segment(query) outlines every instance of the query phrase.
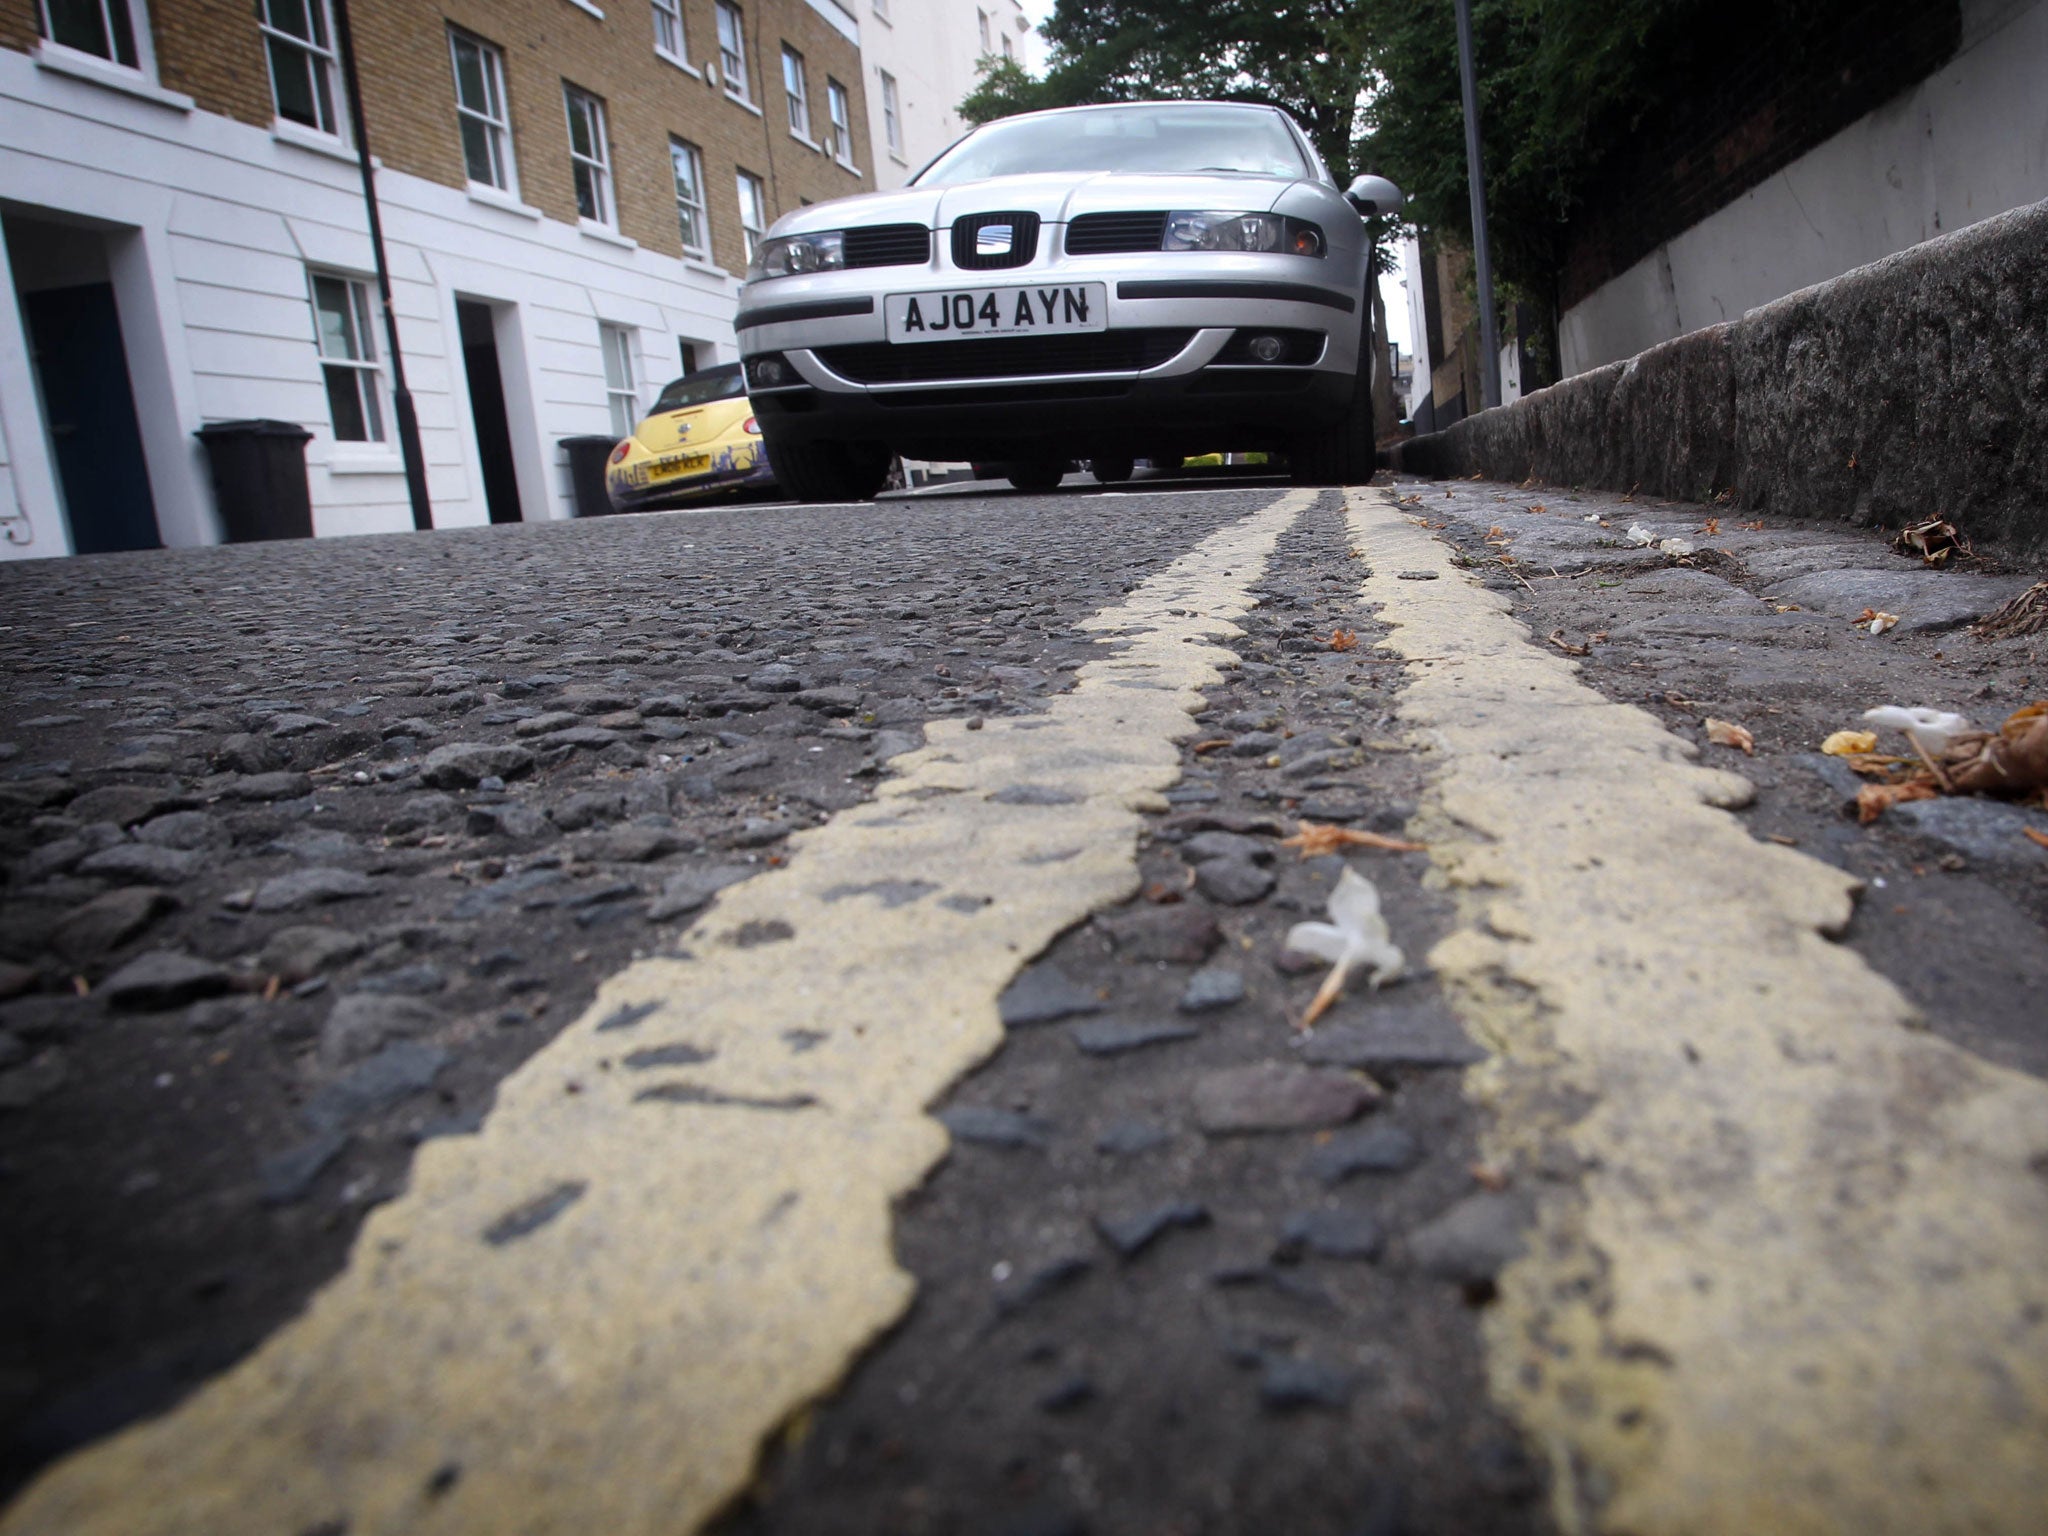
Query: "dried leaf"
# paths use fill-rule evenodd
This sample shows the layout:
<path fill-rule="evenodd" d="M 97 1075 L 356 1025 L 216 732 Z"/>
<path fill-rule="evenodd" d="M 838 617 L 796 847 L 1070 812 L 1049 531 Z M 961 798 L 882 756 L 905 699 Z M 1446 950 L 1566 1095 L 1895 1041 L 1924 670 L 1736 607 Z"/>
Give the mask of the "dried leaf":
<path fill-rule="evenodd" d="M 1957 791 L 2025 794 L 2048 787 L 2048 702 L 2032 704 L 2011 714 L 1996 733 L 1958 737 L 1951 745 L 1944 765 Z"/>
<path fill-rule="evenodd" d="M 1866 824 L 1873 822 L 1892 806 L 1901 802 L 1938 798 L 1938 792 L 1931 779 L 1917 778 L 1906 782 L 1895 784 L 1867 784 L 1859 790 L 1856 799 L 1859 823 Z"/>
<path fill-rule="evenodd" d="M 1754 741 L 1751 732 L 1739 724 L 1707 716 L 1704 721 L 1709 743 L 1739 749 L 1746 755 L 1754 756 Z"/>
<path fill-rule="evenodd" d="M 1346 847 L 1366 847 L 1399 852 L 1426 851 L 1426 845 L 1335 825 L 1304 821 L 1297 821 L 1298 832 L 1295 836 L 1281 840 L 1281 846 L 1297 848 L 1302 859 L 1335 853 Z"/>
<path fill-rule="evenodd" d="M 1485 541 L 1489 544 L 1498 544 L 1503 545 L 1511 541 L 1511 537 L 1498 525 L 1492 525 L 1489 529 Z"/>
<path fill-rule="evenodd" d="M 1954 525 L 1938 517 L 1902 529 L 1891 541 L 1891 548 L 1898 554 L 1920 557 L 1926 565 L 1936 567 L 1944 565 L 1958 550 L 1968 554 L 1968 546 Z"/>
<path fill-rule="evenodd" d="M 1285 940 L 1285 948 L 1329 961 L 1332 967 L 1299 1025 L 1306 1030 L 1336 1001 L 1351 970 L 1362 964 L 1371 967 L 1374 990 L 1399 976 L 1406 961 L 1400 949 L 1393 945 L 1380 908 L 1378 892 L 1371 882 L 1347 866 L 1328 900 L 1329 923 L 1307 922 L 1293 925 Z"/>
<path fill-rule="evenodd" d="M 2048 580 L 2036 584 L 1987 615 L 1971 627 L 1972 633 L 1983 640 L 1999 640 L 2037 633 L 2048 629 Z"/>
<path fill-rule="evenodd" d="M 1899 622 L 1898 616 L 1868 607 L 1862 611 L 1854 622 L 1859 627 L 1867 628 L 1872 635 L 1878 635 L 1887 631 Z"/>
<path fill-rule="evenodd" d="M 1532 514 L 1544 514 L 1547 510 L 1546 504 L 1539 503 L 1531 505 L 1528 509 Z"/>
<path fill-rule="evenodd" d="M 1339 629 L 1334 629 L 1327 642 L 1330 649 L 1335 652 L 1350 651 L 1356 647 L 1357 639 L 1355 631 Z"/>
<path fill-rule="evenodd" d="M 1547 640 L 1568 656 L 1583 657 L 1590 655 L 1590 646 L 1585 644 L 1573 644 L 1564 639 L 1565 631 L 1561 628 L 1552 630 Z"/>
<path fill-rule="evenodd" d="M 1228 737 L 1206 739 L 1196 743 L 1192 746 L 1191 751 L 1196 755 L 1204 755 L 1227 747 L 1232 744 L 1232 738 Z"/>
<path fill-rule="evenodd" d="M 1720 519 L 1716 517 L 1711 517 L 1706 520 L 1703 530 L 1706 536 L 1711 537 L 1719 536 L 1720 530 Z"/>
<path fill-rule="evenodd" d="M 2022 829 L 2024 834 L 2027 838 L 2043 848 L 2048 850 L 2048 833 L 2032 827 Z"/>
<path fill-rule="evenodd" d="M 1878 739 L 1875 732 L 1840 730 L 1829 735 L 1823 742 L 1820 749 L 1823 754 L 1834 756 L 1851 756 L 1869 754 L 1875 751 Z"/>

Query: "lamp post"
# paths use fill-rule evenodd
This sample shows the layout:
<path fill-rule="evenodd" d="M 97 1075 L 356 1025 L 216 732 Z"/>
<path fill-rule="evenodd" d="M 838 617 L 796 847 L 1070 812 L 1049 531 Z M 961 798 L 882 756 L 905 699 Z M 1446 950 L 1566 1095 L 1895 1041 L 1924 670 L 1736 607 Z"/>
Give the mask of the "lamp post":
<path fill-rule="evenodd" d="M 1480 128 L 1475 76 L 1471 0 L 1455 0 L 1470 200 L 1473 231 L 1481 348 L 1480 373 L 1484 407 L 1491 408 L 1501 404 L 1498 330 L 1494 304 L 1488 238 Z"/>
<path fill-rule="evenodd" d="M 394 411 L 415 529 L 432 529 L 433 523 L 416 412 L 405 377 L 373 171 L 347 0 L 333 0 L 332 10 L 352 128 L 358 160 L 392 372 Z"/>

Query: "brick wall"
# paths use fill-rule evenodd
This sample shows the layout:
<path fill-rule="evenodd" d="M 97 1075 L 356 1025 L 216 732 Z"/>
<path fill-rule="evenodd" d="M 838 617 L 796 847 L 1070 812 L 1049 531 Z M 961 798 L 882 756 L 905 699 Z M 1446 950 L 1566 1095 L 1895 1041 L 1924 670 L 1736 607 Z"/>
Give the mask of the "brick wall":
<path fill-rule="evenodd" d="M 702 153 L 713 262 L 737 274 L 745 269 L 735 171 L 743 167 L 766 183 L 770 219 L 800 205 L 873 188 L 863 77 L 857 49 L 803 0 L 750 0 L 744 5 L 752 112 L 709 83 L 704 65 L 718 57 L 714 0 L 683 0 L 687 55 L 701 75 L 693 76 L 656 55 L 649 0 L 602 0 L 602 20 L 570 0 L 351 0 L 371 147 L 388 168 L 460 188 L 466 184 L 446 29 L 456 25 L 502 49 L 520 197 L 552 218 L 573 224 L 577 218 L 563 94 L 564 81 L 604 100 L 619 231 L 653 250 L 682 256 L 669 151 L 671 136 L 695 144 Z M 151 0 L 151 21 L 162 85 L 192 95 L 200 108 L 262 127 L 273 120 L 268 69 L 255 17 L 259 0 Z M 848 88 L 858 177 L 791 134 L 780 60 L 785 41 L 805 56 L 813 138 L 823 143 L 828 122 L 827 78 Z M 38 38 L 36 0 L 0 0 L 0 46 L 27 50 Z"/>

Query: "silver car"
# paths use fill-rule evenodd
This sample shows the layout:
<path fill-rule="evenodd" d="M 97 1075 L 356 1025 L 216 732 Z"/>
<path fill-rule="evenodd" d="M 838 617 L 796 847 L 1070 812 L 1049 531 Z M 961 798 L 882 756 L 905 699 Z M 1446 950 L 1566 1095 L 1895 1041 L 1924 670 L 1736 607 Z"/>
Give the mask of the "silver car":
<path fill-rule="evenodd" d="M 1003 463 L 1015 484 L 1049 488 L 1073 458 L 1110 466 L 1224 450 L 1280 451 L 1304 484 L 1362 481 L 1373 469 L 1366 215 L 1397 210 L 1401 194 L 1383 178 L 1363 177 L 1342 193 L 1307 138 L 1287 115 L 1271 107 L 1213 102 L 1150 103 L 1063 109 L 1002 119 L 970 132 L 904 187 L 804 208 L 780 219 L 757 246 L 735 317 L 750 396 L 781 484 L 803 501 L 867 499 L 883 485 L 892 456 Z"/>

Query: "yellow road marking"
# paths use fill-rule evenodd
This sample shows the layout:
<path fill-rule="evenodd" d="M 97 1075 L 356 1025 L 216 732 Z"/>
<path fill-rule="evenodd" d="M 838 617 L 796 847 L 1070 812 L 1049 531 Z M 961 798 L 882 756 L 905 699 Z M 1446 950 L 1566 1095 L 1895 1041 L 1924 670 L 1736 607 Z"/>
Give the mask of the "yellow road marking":
<path fill-rule="evenodd" d="M 1724 808 L 1746 803 L 1747 781 L 1695 765 L 1696 752 L 1640 710 L 1611 703 L 1577 681 L 1575 664 L 1535 648 L 1505 602 L 1469 581 L 1383 491 L 1349 493 L 1351 534 L 1373 568 L 1365 587 L 1403 655 L 1456 660 L 1410 667 L 1402 718 L 1438 755 L 1426 840 L 1471 923 L 1431 954 L 1461 1011 L 1504 1053 L 1472 1086 L 1498 1113 L 1490 1152 L 1521 1167 L 1540 1207 L 1526 1256 L 1508 1269 L 1486 1323 L 1492 1389 L 1549 1451 L 1563 1529 L 1650 1536 L 2042 1532 L 2048 1522 L 2048 1086 L 1916 1031 L 1912 1006 L 1852 952 L 1825 939 L 1848 921 L 1854 882 L 1832 866 L 1752 839 Z M 1439 579 L 1404 583 L 1396 573 L 1422 568 Z"/>
<path fill-rule="evenodd" d="M 690 940 L 694 960 L 648 959 L 609 979 L 586 1014 L 504 1083 L 479 1136 L 431 1140 L 417 1153 L 408 1194 L 368 1217 L 345 1271 L 255 1355 L 172 1411 L 52 1468 L 0 1520 L 6 1536 L 194 1536 L 400 1533 L 675 1533 L 693 1530 L 746 1484 L 763 1436 L 839 1379 L 853 1355 L 903 1313 L 913 1286 L 891 1255 L 890 1201 L 922 1180 L 948 1143 L 924 1108 L 1001 1042 L 996 996 L 1022 963 L 1072 923 L 1136 890 L 1139 817 L 1176 778 L 1191 711 L 1234 658 L 1222 647 L 1278 537 L 1314 496 L 1298 491 L 1217 533 L 1088 623 L 1106 650 L 1042 716 L 934 724 L 875 800 L 793 840 L 790 866 L 727 891 Z M 661 1045 L 694 1047 L 698 1063 L 630 1071 L 628 1052 Z M 658 1008 L 623 1029 L 602 1024 L 644 1003 Z"/>

